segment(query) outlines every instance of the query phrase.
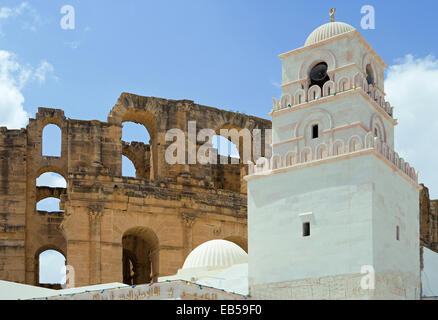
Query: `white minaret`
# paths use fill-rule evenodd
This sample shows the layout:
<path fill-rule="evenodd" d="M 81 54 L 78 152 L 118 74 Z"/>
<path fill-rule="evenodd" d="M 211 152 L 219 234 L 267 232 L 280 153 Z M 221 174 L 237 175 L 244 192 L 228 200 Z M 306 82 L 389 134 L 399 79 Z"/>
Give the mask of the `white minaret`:
<path fill-rule="evenodd" d="M 280 55 L 282 62 L 282 96 L 280 101 L 274 99 L 274 107 L 271 113 L 273 130 L 273 156 L 269 163 L 259 162 L 246 178 L 248 182 L 249 273 L 250 293 L 254 298 L 295 299 L 420 299 L 419 217 L 419 191 L 417 172 L 394 152 L 394 127 L 398 123 L 393 117 L 393 109 L 384 97 L 384 75 L 385 63 L 354 27 L 333 21 L 323 25 L 311 33 L 303 47 Z"/>

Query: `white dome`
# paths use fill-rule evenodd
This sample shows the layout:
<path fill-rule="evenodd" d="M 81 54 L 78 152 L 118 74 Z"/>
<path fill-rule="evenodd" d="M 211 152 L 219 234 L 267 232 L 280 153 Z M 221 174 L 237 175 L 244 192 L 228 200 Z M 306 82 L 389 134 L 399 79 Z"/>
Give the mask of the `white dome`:
<path fill-rule="evenodd" d="M 248 263 L 248 254 L 240 247 L 232 242 L 224 240 L 212 240 L 204 243 L 195 248 L 188 256 L 185 261 L 182 269 L 213 267 L 220 267 L 218 268 L 228 267 L 237 264 Z"/>
<path fill-rule="evenodd" d="M 308 46 L 342 34 L 356 30 L 355 28 L 348 24 L 341 22 L 329 22 L 319 27 L 312 32 L 307 39 L 304 46 Z"/>

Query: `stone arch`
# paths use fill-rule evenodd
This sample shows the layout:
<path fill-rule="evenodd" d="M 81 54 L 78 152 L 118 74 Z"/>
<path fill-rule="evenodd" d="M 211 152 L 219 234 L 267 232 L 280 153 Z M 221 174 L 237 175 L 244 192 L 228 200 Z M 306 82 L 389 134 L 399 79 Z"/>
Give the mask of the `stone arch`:
<path fill-rule="evenodd" d="M 305 90 L 303 89 L 298 89 L 295 94 L 295 100 L 294 100 L 296 105 L 299 105 L 304 103 L 307 102 Z"/>
<path fill-rule="evenodd" d="M 280 155 L 276 154 L 271 158 L 271 167 L 273 170 L 278 169 L 282 167 L 282 159 Z"/>
<path fill-rule="evenodd" d="M 337 87 L 339 92 L 347 91 L 347 90 L 351 89 L 351 85 L 350 80 L 348 77 L 344 76 L 338 82 L 338 83 Z"/>
<path fill-rule="evenodd" d="M 369 131 L 365 136 L 364 143 L 364 147 L 367 148 L 373 148 L 374 146 L 374 135 L 372 131 Z"/>
<path fill-rule="evenodd" d="M 231 235 L 224 238 L 223 239 L 234 243 L 240 247 L 247 253 L 248 253 L 248 239 L 241 236 L 235 235 Z"/>
<path fill-rule="evenodd" d="M 253 160 L 252 154 L 253 148 L 253 143 L 252 126 L 245 124 L 237 123 L 233 123 L 233 121 L 223 123 L 216 127 L 216 134 L 225 138 L 235 145 L 239 153 L 239 163 L 245 164 L 249 161 Z M 228 136 L 222 134 L 221 130 L 228 130 Z"/>
<path fill-rule="evenodd" d="M 362 140 L 359 136 L 355 135 L 351 136 L 348 142 L 348 151 L 350 152 L 354 152 L 362 149 L 363 148 L 363 144 Z"/>
<path fill-rule="evenodd" d="M 291 151 L 287 153 L 285 157 L 285 163 L 286 167 L 293 166 L 296 162 L 296 152 Z"/>
<path fill-rule="evenodd" d="M 353 86 L 356 88 L 362 88 L 363 86 L 363 75 L 359 72 L 355 74 L 353 78 Z"/>
<path fill-rule="evenodd" d="M 315 51 L 306 57 L 301 65 L 299 70 L 298 79 L 302 80 L 303 79 L 307 79 L 310 71 L 313 67 L 319 63 L 323 62 L 327 63 L 328 69 L 329 72 L 337 68 L 337 61 L 335 55 L 331 51 L 326 49 L 324 49 Z"/>
<path fill-rule="evenodd" d="M 123 93 L 119 98 L 116 104 L 110 112 L 108 118 L 108 123 L 122 127 L 124 122 L 131 122 L 143 125 L 149 133 L 150 137 L 150 143 L 152 164 L 151 179 L 156 179 L 158 175 L 158 161 L 159 125 L 158 120 L 159 122 L 162 107 L 160 103 L 162 99 L 151 98 L 147 97 L 142 97 L 126 93 Z"/>
<path fill-rule="evenodd" d="M 60 200 L 62 195 L 65 194 L 66 190 L 65 188 L 42 187 L 37 187 L 36 197 L 36 201 L 38 204 L 38 202 L 48 198 L 53 198 L 58 199 Z"/>
<path fill-rule="evenodd" d="M 49 173 L 52 172 L 61 175 L 65 180 L 67 183 L 67 174 L 62 170 L 55 166 L 46 166 L 39 168 L 36 172 L 36 174 L 35 179 L 36 179 L 45 173 Z"/>
<path fill-rule="evenodd" d="M 131 228 L 124 232 L 121 240 L 122 244 L 123 282 L 130 285 L 139 284 L 143 284 L 157 281 L 159 274 L 159 240 L 155 232 L 151 228 L 139 226 Z"/>
<path fill-rule="evenodd" d="M 300 162 L 303 163 L 308 162 L 313 160 L 312 149 L 309 147 L 304 147 L 301 152 L 300 155 Z"/>
<path fill-rule="evenodd" d="M 155 179 L 158 175 L 158 142 L 157 119 L 155 115 L 151 111 L 145 110 L 140 110 L 132 109 L 127 111 L 124 115 L 122 120 L 122 124 L 125 122 L 132 122 L 143 125 L 149 133 L 150 137 L 151 166 L 151 180 Z M 127 156 L 136 166 L 136 161 Z M 137 162 L 137 166 L 139 165 Z"/>
<path fill-rule="evenodd" d="M 284 94 L 281 99 L 281 108 L 288 108 L 288 107 L 293 105 L 293 97 L 289 94 Z"/>
<path fill-rule="evenodd" d="M 62 130 L 65 119 L 65 118 L 62 113 L 62 115 L 58 117 L 56 116 L 44 116 L 41 120 L 41 132 L 47 125 L 51 124 L 55 125 L 61 129 Z"/>
<path fill-rule="evenodd" d="M 379 94 L 378 102 L 379 106 L 383 108 L 384 110 L 385 106 L 385 101 L 383 95 Z"/>
<path fill-rule="evenodd" d="M 386 130 L 382 116 L 378 113 L 374 113 L 371 118 L 370 122 L 370 126 L 371 132 L 375 135 L 375 131 L 376 129 L 379 134 L 377 135 L 383 142 L 387 143 L 387 134 Z"/>
<path fill-rule="evenodd" d="M 137 163 L 135 154 L 130 150 L 127 148 L 123 148 L 122 151 L 122 155 L 129 159 L 132 163 L 134 166 L 136 170 L 136 177 L 139 171 L 138 163 Z"/>
<path fill-rule="evenodd" d="M 57 158 L 59 162 L 61 158 L 66 156 L 67 150 L 65 143 L 65 138 L 67 135 L 67 122 L 63 111 L 58 109 L 45 108 L 39 107 L 35 119 L 35 123 L 33 120 L 29 122 L 29 126 L 28 130 L 37 136 L 31 138 L 36 143 L 36 152 L 37 160 L 41 156 L 47 161 L 53 157 Z M 47 155 L 43 154 L 43 130 L 49 125 L 53 125 L 59 128 L 60 134 L 60 154 L 53 155 Z"/>
<path fill-rule="evenodd" d="M 58 158 L 62 156 L 62 137 L 63 135 L 61 127 L 57 124 L 49 123 L 43 126 L 41 132 L 41 148 L 42 150 L 41 154 L 44 158 L 44 156 L 54 157 L 58 157 Z M 48 126 L 52 126 L 51 125 L 57 128 L 57 130 L 59 133 L 59 140 L 55 142 L 57 145 L 57 150 L 56 155 L 46 154 L 44 148 L 45 150 L 45 145 L 48 141 L 49 137 L 45 136 L 45 133 L 47 129 L 48 131 Z M 49 139 L 53 139 L 54 137 L 53 136 Z"/>
<path fill-rule="evenodd" d="M 332 146 L 332 151 L 331 151 L 333 156 L 341 155 L 341 154 L 345 153 L 345 144 L 344 140 L 340 139 L 336 139 L 338 140 L 335 140 Z"/>
<path fill-rule="evenodd" d="M 321 96 L 321 88 L 317 85 L 313 85 L 308 91 L 308 100 L 309 102 L 315 100 L 319 99 Z"/>
<path fill-rule="evenodd" d="M 65 240 L 65 243 L 61 244 L 46 244 L 41 246 L 35 251 L 34 258 L 34 264 L 33 262 L 34 268 L 34 281 L 35 285 L 40 285 L 40 270 L 40 266 L 39 262 L 40 254 L 48 250 L 53 250 L 58 252 L 64 256 L 66 265 L 67 265 L 67 245 Z"/>
<path fill-rule="evenodd" d="M 329 149 L 326 143 L 321 143 L 317 145 L 315 149 L 315 160 L 320 160 L 325 158 L 329 156 Z"/>
<path fill-rule="evenodd" d="M 150 179 L 150 174 L 151 169 L 149 161 L 150 160 L 145 154 L 145 153 L 149 154 L 150 149 L 149 146 L 143 143 L 133 142 L 129 143 L 123 142 L 122 149 L 122 155 L 131 161 L 135 168 L 136 172 L 136 178 Z"/>
<path fill-rule="evenodd" d="M 325 83 L 323 87 L 323 95 L 324 97 L 329 96 L 335 93 L 336 93 L 336 86 L 334 81 L 330 80 Z"/>

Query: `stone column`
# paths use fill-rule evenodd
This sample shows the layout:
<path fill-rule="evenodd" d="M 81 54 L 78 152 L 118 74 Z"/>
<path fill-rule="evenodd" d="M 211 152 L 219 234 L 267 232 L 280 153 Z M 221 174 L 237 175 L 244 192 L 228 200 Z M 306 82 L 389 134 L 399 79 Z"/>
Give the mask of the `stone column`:
<path fill-rule="evenodd" d="M 89 238 L 89 259 L 90 263 L 89 276 L 89 284 L 101 284 L 101 219 L 103 215 L 103 207 L 99 205 L 93 205 L 88 207 L 89 211 L 89 231 L 90 229 Z"/>
<path fill-rule="evenodd" d="M 158 281 L 159 273 L 159 249 L 158 247 L 156 248 L 151 250 L 149 255 L 150 263 L 150 269 L 151 282 L 156 282 Z"/>
<path fill-rule="evenodd" d="M 184 227 L 184 260 L 193 249 L 193 232 L 192 228 L 196 218 L 196 216 L 184 213 L 182 215 L 182 220 Z"/>

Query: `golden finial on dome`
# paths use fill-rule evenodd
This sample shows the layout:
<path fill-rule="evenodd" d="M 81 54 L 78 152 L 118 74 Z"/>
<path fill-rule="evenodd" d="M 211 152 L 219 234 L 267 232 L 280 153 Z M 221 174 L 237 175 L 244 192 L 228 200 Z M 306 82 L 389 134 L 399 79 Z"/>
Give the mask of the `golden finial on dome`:
<path fill-rule="evenodd" d="M 335 16 L 336 8 L 331 8 L 330 11 L 331 22 L 335 22 Z"/>

